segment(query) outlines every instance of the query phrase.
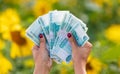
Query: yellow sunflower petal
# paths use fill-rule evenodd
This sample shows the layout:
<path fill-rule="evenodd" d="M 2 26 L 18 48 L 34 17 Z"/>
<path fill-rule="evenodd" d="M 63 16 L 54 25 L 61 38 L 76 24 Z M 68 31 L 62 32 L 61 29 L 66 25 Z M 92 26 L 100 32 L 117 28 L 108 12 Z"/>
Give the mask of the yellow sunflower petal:
<path fill-rule="evenodd" d="M 2 38 L 6 40 L 10 40 L 11 42 L 11 37 L 10 32 L 6 31 L 7 32 L 2 33 Z"/>
<path fill-rule="evenodd" d="M 0 33 L 4 33 L 5 31 L 9 30 L 9 29 L 8 25 L 5 24 L 9 24 L 8 23 L 6 19 L 6 17 L 4 17 L 0 16 Z"/>
<path fill-rule="evenodd" d="M 15 24 L 19 24 L 20 22 L 19 16 L 17 12 L 16 11 L 16 10 L 8 8 L 9 9 L 5 9 L 7 10 L 3 13 L 4 17 L 5 15 L 8 22 L 9 20 L 8 24 L 9 23 L 8 25 L 13 26 Z"/>
<path fill-rule="evenodd" d="M 24 47 L 23 45 L 21 49 L 20 49 L 22 53 L 22 55 L 23 57 L 30 56 L 32 53 L 30 46 L 26 45 Z"/>
<path fill-rule="evenodd" d="M 16 57 L 20 57 L 21 55 L 21 53 L 18 45 L 17 44 L 13 42 L 11 48 L 10 54 L 11 58 L 15 59 Z"/>
<path fill-rule="evenodd" d="M 119 24 L 117 25 L 118 24 L 114 24 L 111 26 L 107 29 L 106 28 L 105 34 L 106 38 L 107 38 L 112 41 L 116 43 L 120 43 L 120 25 Z"/>
<path fill-rule="evenodd" d="M 0 56 L 0 74 L 8 74 L 9 71 L 12 70 L 12 65 L 9 60 L 7 60 L 1 53 Z"/>
<path fill-rule="evenodd" d="M 10 31 L 20 31 L 22 28 L 20 24 L 17 24 L 12 26 Z"/>

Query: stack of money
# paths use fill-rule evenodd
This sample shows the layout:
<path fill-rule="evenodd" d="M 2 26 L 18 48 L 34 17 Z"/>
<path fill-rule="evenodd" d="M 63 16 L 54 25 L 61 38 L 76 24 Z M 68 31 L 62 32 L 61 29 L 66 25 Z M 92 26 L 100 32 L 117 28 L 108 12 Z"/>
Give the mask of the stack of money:
<path fill-rule="evenodd" d="M 70 42 L 69 42 L 67 37 L 67 33 L 71 33 L 75 39 L 78 45 L 79 46 L 83 46 L 89 39 L 89 38 L 86 32 L 87 32 L 88 29 L 85 23 L 84 23 L 79 19 L 73 15 L 73 14 L 68 11 L 61 11 L 53 10 L 55 11 L 51 11 L 44 15 L 40 16 L 27 28 L 26 32 L 26 36 L 31 40 L 37 45 L 39 46 L 40 43 L 39 34 L 43 34 L 45 36 L 46 42 L 46 47 L 49 53 L 50 58 L 51 58 L 58 63 L 64 62 L 69 63 L 71 60 L 72 56 L 72 52 Z"/>

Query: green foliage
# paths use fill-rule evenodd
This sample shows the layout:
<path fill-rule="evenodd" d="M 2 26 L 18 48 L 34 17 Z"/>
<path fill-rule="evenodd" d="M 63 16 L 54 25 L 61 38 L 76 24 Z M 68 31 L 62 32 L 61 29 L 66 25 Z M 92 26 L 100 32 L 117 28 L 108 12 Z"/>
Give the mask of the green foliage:
<path fill-rule="evenodd" d="M 51 10 L 57 9 L 58 10 L 68 10 L 79 18 L 86 23 L 89 29 L 88 32 L 89 37 L 90 35 L 90 41 L 93 45 L 93 47 L 91 55 L 98 59 L 103 63 L 105 64 L 105 68 L 102 69 L 100 73 L 101 74 L 120 74 L 120 65 L 118 65 L 118 62 L 120 62 L 120 44 L 116 43 L 113 42 L 106 37 L 105 34 L 106 29 L 110 27 L 111 25 L 116 24 L 120 25 L 120 1 L 118 0 L 108 0 L 108 2 L 103 2 L 102 6 L 94 2 L 94 0 L 60 0 L 59 1 L 53 4 L 52 3 L 52 8 Z M 30 0 L 27 2 L 25 2 L 22 0 L 23 2 L 19 3 L 15 3 L 14 0 L 8 1 L 10 0 L 0 0 L 0 16 L 2 11 L 3 13 L 7 8 L 11 8 L 16 10 L 19 15 L 21 20 L 20 23 L 22 26 L 22 27 L 26 29 L 36 18 L 36 17 L 33 12 L 34 1 Z M 0 32 L 0 39 L 2 39 L 5 43 L 6 46 L 2 49 L 4 50 L 0 50 L 0 53 L 4 54 L 5 57 L 9 60 L 10 60 L 13 66 L 13 70 L 8 74 L 32 74 L 33 72 L 34 66 L 31 68 L 25 66 L 24 63 L 25 60 L 32 58 L 32 56 L 25 57 L 21 58 L 11 59 L 10 55 L 11 47 L 11 42 L 3 39 Z M 71 67 L 66 66 L 62 65 L 59 65 L 55 63 L 53 63 L 53 67 L 51 71 L 51 74 L 60 74 L 60 73 L 62 69 L 63 68 L 67 69 L 67 74 L 74 74 L 73 68 Z M 100 0 L 99 0 L 97 1 L 99 2 Z M 103 0 L 101 0 L 101 1 L 105 1 Z M 112 3 L 112 5 L 109 4 Z M 95 0 L 96 1 L 98 0 Z"/>

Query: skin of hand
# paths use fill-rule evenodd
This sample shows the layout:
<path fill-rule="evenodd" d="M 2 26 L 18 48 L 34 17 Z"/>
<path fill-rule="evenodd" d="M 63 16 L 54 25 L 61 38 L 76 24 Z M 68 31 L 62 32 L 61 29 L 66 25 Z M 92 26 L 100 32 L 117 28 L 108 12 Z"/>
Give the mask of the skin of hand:
<path fill-rule="evenodd" d="M 78 46 L 76 42 L 71 33 L 68 33 L 68 35 L 67 33 L 68 39 L 71 45 L 72 49 L 72 57 L 74 68 L 75 74 L 86 74 L 86 67 L 87 59 L 90 53 L 92 46 L 93 45 L 89 42 L 86 42 L 85 45 L 80 47 L 81 46 Z"/>
<path fill-rule="evenodd" d="M 33 46 L 32 50 L 33 56 L 33 57 L 35 64 L 34 73 L 32 74 L 49 74 L 50 68 L 51 70 L 52 63 L 52 59 L 50 59 L 49 55 L 48 57 L 48 52 L 46 48 L 46 44 L 44 36 L 41 34 L 39 35 L 40 39 L 40 44 L 38 47 L 37 45 Z"/>

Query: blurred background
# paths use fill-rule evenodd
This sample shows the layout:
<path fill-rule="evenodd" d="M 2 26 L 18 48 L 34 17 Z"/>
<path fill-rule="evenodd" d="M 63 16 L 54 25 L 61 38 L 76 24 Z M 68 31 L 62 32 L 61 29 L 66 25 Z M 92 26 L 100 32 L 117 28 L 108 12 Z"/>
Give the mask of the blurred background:
<path fill-rule="evenodd" d="M 33 42 L 26 38 L 25 34 L 25 30 L 37 17 L 55 9 L 60 10 L 68 10 L 87 24 L 88 28 L 89 28 L 87 33 L 90 37 L 90 41 L 93 45 L 93 48 L 88 60 L 86 67 L 87 71 L 88 74 L 120 74 L 120 0 L 0 0 L 0 74 L 32 74 L 34 69 L 34 63 L 31 52 L 31 49 L 33 45 Z M 59 65 L 55 63 L 53 63 L 53 68 L 52 66 L 51 74 L 74 74 L 73 65 L 72 61 L 69 64 L 63 63 Z"/>

